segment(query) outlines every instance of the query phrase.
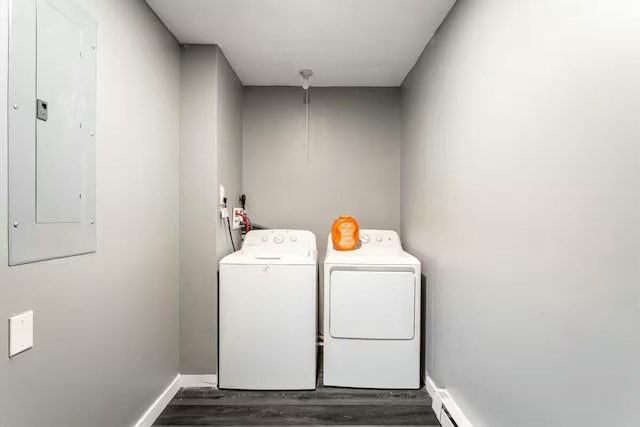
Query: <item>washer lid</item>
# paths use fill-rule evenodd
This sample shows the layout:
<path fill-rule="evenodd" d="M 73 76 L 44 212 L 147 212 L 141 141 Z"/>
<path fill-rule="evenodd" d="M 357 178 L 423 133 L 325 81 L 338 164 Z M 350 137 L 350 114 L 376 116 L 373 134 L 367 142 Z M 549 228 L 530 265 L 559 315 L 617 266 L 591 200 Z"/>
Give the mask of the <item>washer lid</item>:
<path fill-rule="evenodd" d="M 419 260 L 403 250 L 398 234 L 394 231 L 388 230 L 361 229 L 359 233 L 360 241 L 357 249 L 349 251 L 339 251 L 335 249 L 330 234 L 327 240 L 327 248 L 324 260 L 325 264 L 337 264 L 360 265 L 376 264 L 395 265 L 420 265 Z"/>
<path fill-rule="evenodd" d="M 317 260 L 316 238 L 312 232 L 303 230 L 277 230 L 253 230 L 247 233 L 241 249 L 223 258 L 219 264 L 315 264 Z"/>

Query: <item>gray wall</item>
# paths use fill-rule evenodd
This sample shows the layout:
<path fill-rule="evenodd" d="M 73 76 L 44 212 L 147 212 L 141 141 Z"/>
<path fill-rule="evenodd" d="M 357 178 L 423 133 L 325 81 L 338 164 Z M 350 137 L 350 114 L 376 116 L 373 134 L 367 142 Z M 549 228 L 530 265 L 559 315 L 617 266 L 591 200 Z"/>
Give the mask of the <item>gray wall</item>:
<path fill-rule="evenodd" d="M 211 374 L 217 372 L 217 261 L 232 250 L 226 227 L 220 218 L 219 183 L 224 183 L 229 201 L 237 200 L 241 187 L 241 131 L 242 86 L 217 46 L 191 45 L 182 49 L 182 70 L 180 176 L 180 368 L 182 374 Z M 239 234 L 235 232 L 235 241 L 240 242 Z"/>
<path fill-rule="evenodd" d="M 216 46 L 188 46 L 182 50 L 181 96 L 180 171 L 180 371 L 184 374 L 209 374 L 215 372 L 217 352 L 217 287 L 216 243 L 217 233 L 216 220 L 219 208 L 216 188 L 217 176 L 215 139 L 216 141 Z"/>
<path fill-rule="evenodd" d="M 624 427 L 638 426 L 640 386 L 640 285 L 640 127 L 637 120 L 640 109 L 640 4 L 623 1 L 459 1 L 403 85 L 406 137 L 403 148 L 402 219 L 404 242 L 422 260 L 429 291 L 427 368 L 437 385 L 448 389 L 477 427 L 597 426 L 608 425 Z"/>
<path fill-rule="evenodd" d="M 400 110 L 400 92 L 398 88 L 310 88 L 310 146 L 308 158 L 305 141 L 305 108 L 302 89 L 294 87 L 246 87 L 245 91 L 243 126 L 243 188 L 247 195 L 249 213 L 255 222 L 274 228 L 297 228 L 310 230 L 316 234 L 319 250 L 323 254 L 332 222 L 341 214 L 353 215 L 363 228 L 400 229 L 400 145 L 401 133 Z"/>
<path fill-rule="evenodd" d="M 0 133 L 0 323 L 0 426 L 114 427 L 132 425 L 178 373 L 178 311 L 177 307 L 178 261 L 178 170 L 180 54 L 178 44 L 142 1 L 116 0 L 78 0 L 79 4 L 98 20 L 97 106 L 97 253 L 7 268 L 7 175 L 6 114 L 7 0 L 1 0 L 0 6 Z M 12 360 L 7 359 L 7 320 L 9 316 L 30 309 L 35 310 L 35 347 Z"/>
<path fill-rule="evenodd" d="M 225 186 L 229 215 L 232 215 L 234 207 L 240 207 L 239 199 L 242 189 L 242 122 L 243 88 L 242 84 L 220 49 L 218 47 L 217 64 L 217 137 L 216 141 L 218 170 L 217 175 L 218 183 Z M 219 260 L 233 251 L 226 222 L 219 220 L 218 225 L 217 253 Z M 236 249 L 240 248 L 241 243 L 239 231 L 232 231 Z"/>

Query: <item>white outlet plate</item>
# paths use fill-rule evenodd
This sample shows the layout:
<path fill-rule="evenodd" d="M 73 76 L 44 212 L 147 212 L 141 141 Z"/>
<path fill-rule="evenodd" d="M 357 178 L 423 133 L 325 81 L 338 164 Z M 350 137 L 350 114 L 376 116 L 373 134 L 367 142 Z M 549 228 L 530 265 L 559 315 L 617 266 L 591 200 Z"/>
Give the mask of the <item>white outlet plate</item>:
<path fill-rule="evenodd" d="M 233 208 L 232 228 L 235 230 L 235 229 L 239 229 L 243 226 L 241 226 L 241 222 L 242 218 L 236 214 L 239 213 L 244 213 L 244 210 L 241 208 Z"/>
<path fill-rule="evenodd" d="M 32 348 L 33 346 L 33 321 L 34 315 L 33 311 L 27 311 L 27 312 L 14 316 L 9 319 L 9 357 L 13 357 Z"/>

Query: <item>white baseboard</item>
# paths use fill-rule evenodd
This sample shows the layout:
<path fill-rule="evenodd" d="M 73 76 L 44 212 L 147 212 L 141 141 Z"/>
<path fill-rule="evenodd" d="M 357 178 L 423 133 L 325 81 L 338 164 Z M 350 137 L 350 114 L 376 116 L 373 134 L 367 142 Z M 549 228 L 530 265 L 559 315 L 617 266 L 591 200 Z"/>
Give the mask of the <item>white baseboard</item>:
<path fill-rule="evenodd" d="M 180 377 L 181 387 L 189 388 L 198 387 L 217 387 L 217 375 L 213 374 L 197 375 L 186 375 L 182 374 Z"/>
<path fill-rule="evenodd" d="M 180 389 L 180 374 L 178 374 L 168 386 L 152 404 L 133 427 L 150 427 L 171 400 Z"/>
<path fill-rule="evenodd" d="M 437 389 L 432 379 L 428 376 L 425 379 L 425 386 L 426 390 L 431 397 L 433 398 L 434 395 Z"/>
<path fill-rule="evenodd" d="M 446 389 L 438 389 L 432 379 L 428 375 L 425 379 L 425 387 L 432 399 L 432 407 L 440 423 L 445 427 L 455 425 L 450 421 L 453 420 L 458 427 L 473 427 L 471 423 L 454 400 L 449 394 Z"/>
<path fill-rule="evenodd" d="M 184 375 L 178 374 L 162 393 L 158 397 L 136 423 L 133 427 L 151 427 L 157 418 L 181 388 L 202 387 L 216 387 L 217 383 L 217 375 L 212 374 L 206 375 Z"/>

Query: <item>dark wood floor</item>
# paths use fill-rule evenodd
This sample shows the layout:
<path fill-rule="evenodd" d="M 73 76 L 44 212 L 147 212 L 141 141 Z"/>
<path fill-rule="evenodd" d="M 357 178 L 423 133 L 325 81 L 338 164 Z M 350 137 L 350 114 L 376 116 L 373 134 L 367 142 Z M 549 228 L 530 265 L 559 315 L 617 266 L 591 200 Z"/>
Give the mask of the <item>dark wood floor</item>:
<path fill-rule="evenodd" d="M 362 425 L 373 426 L 414 426 L 433 427 L 440 426 L 431 408 L 431 400 L 425 390 L 366 390 L 333 388 L 320 386 L 314 391 L 296 391 L 276 392 L 219 390 L 212 388 L 197 388 L 181 389 L 155 422 L 154 426 L 289 426 L 293 425 L 304 426 Z"/>
<path fill-rule="evenodd" d="M 184 388 L 179 391 L 155 422 L 154 426 L 172 427 L 185 426 L 330 426 L 343 425 L 378 426 L 407 426 L 440 427 L 431 406 L 431 399 L 425 390 L 378 390 L 335 388 L 322 386 L 322 349 L 318 355 L 318 388 L 313 391 L 247 391 L 219 390 L 215 388 Z"/>
<path fill-rule="evenodd" d="M 208 388 L 181 389 L 156 421 L 154 426 L 250 426 L 305 425 L 367 425 L 440 426 L 431 408 L 430 398 L 424 390 L 406 391 L 357 390 L 319 387 L 316 391 L 278 392 L 229 391 Z"/>

